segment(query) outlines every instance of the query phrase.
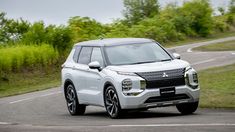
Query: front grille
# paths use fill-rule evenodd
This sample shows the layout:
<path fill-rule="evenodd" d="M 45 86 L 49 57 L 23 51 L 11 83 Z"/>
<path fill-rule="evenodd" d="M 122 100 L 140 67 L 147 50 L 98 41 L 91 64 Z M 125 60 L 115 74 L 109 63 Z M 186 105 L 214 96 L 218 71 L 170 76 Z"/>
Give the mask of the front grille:
<path fill-rule="evenodd" d="M 158 88 L 165 87 L 176 86 L 185 85 L 185 81 L 184 76 L 185 69 L 183 67 L 182 69 L 168 70 L 164 71 L 150 72 L 143 72 L 135 73 L 146 80 L 146 88 Z"/>
<path fill-rule="evenodd" d="M 161 96 L 151 97 L 146 100 L 145 103 L 151 103 L 158 102 L 171 101 L 176 100 L 189 99 L 190 97 L 188 95 L 184 94 L 177 94 L 173 96 Z"/>

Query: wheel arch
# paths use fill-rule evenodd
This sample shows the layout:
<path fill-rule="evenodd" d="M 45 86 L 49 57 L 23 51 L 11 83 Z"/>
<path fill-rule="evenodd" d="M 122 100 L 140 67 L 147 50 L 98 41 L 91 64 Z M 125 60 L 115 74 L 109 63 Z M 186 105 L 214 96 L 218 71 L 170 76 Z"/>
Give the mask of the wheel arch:
<path fill-rule="evenodd" d="M 116 89 L 113 83 L 109 81 L 106 81 L 104 84 L 103 89 L 103 93 L 102 91 L 103 95 L 102 93 L 103 97 L 103 103 L 104 101 L 105 90 L 110 86 L 112 86 Z"/>
<path fill-rule="evenodd" d="M 63 90 L 64 93 L 66 93 L 66 87 L 70 84 L 72 84 L 74 87 L 74 85 L 71 79 L 66 79 L 64 83 Z"/>
<path fill-rule="evenodd" d="M 108 81 L 104 83 L 103 91 L 103 95 L 105 91 L 109 86 L 113 86 L 115 88 L 112 82 Z"/>

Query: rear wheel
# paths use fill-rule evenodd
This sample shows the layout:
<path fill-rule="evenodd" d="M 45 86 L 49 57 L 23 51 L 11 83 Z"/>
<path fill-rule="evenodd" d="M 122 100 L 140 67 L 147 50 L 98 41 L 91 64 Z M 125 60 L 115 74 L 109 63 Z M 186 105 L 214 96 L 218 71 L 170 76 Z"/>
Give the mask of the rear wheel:
<path fill-rule="evenodd" d="M 120 117 L 122 109 L 121 111 L 121 109 L 119 101 L 116 90 L 115 89 L 113 86 L 110 86 L 105 90 L 104 95 L 105 93 L 104 98 L 104 102 L 106 110 L 108 114 L 111 118 L 116 118 Z"/>
<path fill-rule="evenodd" d="M 65 96 L 67 104 L 68 110 L 69 111 L 71 115 L 83 115 L 85 112 L 86 106 L 84 105 L 79 104 L 75 88 L 74 87 L 72 84 L 69 84 L 66 88 Z"/>
<path fill-rule="evenodd" d="M 179 112 L 180 112 L 185 115 L 194 113 L 197 109 L 198 107 L 199 102 L 195 102 L 191 103 L 177 104 L 176 106 Z"/>

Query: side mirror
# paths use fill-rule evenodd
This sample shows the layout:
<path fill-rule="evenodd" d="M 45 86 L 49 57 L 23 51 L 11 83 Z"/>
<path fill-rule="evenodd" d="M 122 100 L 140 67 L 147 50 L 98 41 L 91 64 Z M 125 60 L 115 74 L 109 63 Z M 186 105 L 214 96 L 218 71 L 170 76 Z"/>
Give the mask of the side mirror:
<path fill-rule="evenodd" d="M 101 66 L 99 62 L 97 61 L 92 61 L 94 62 L 90 62 L 88 65 L 90 69 L 98 69 L 100 71 L 101 70 Z"/>
<path fill-rule="evenodd" d="M 176 53 L 174 53 L 172 54 L 175 59 L 181 59 L 181 58 L 180 54 Z"/>

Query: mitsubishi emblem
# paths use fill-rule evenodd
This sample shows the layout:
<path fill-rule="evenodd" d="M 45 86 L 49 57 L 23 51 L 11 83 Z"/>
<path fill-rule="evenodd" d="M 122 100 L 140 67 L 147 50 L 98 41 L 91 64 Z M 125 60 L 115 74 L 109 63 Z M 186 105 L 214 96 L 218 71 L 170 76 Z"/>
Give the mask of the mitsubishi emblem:
<path fill-rule="evenodd" d="M 163 78 L 168 77 L 168 75 L 164 72 L 162 76 Z"/>

